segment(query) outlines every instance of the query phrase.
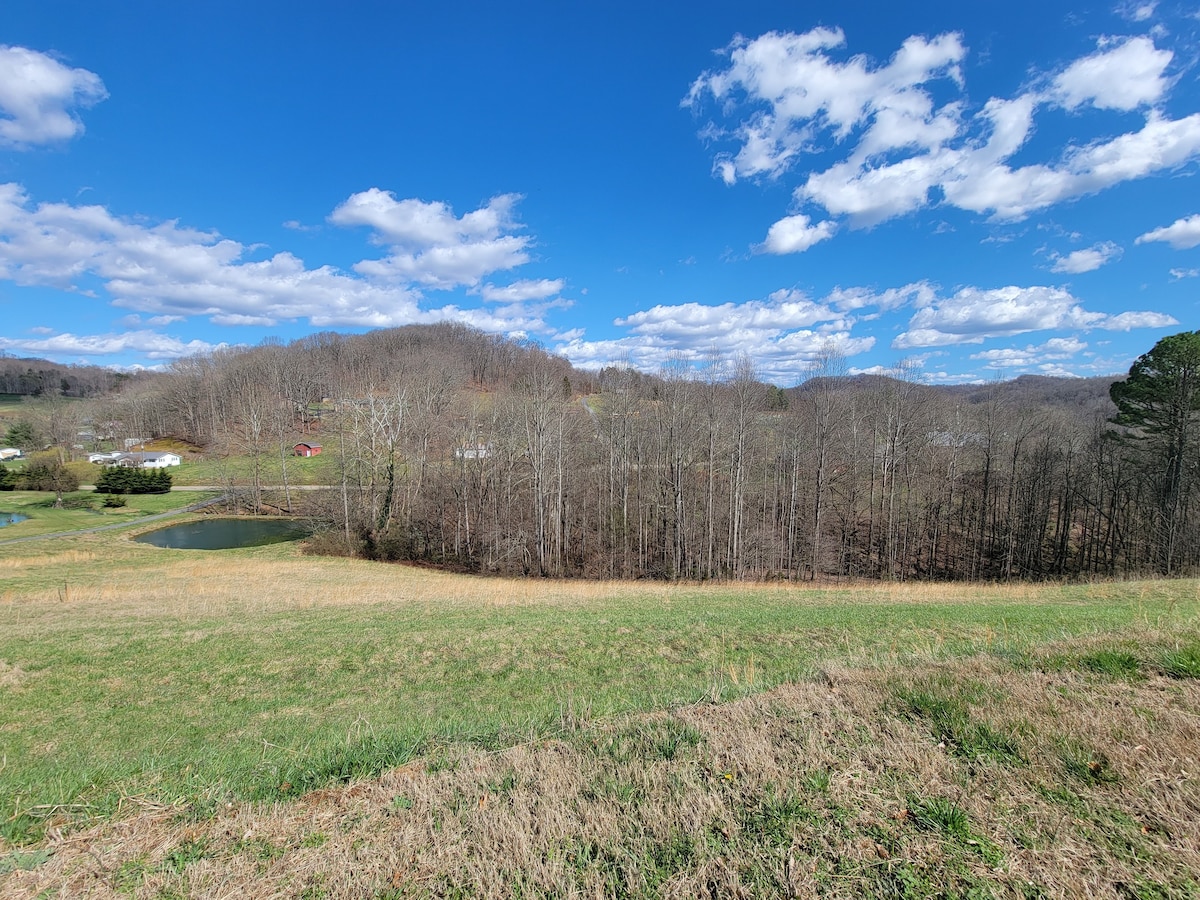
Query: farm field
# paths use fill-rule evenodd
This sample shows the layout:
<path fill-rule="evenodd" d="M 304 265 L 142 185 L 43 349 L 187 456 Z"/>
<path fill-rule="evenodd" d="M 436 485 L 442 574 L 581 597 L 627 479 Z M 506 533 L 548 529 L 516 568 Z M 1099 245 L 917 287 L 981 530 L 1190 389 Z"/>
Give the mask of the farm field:
<path fill-rule="evenodd" d="M 1200 584 L 1193 580 L 1066 585 L 685 585 L 487 580 L 353 560 L 304 557 L 294 544 L 221 552 L 162 550 L 104 533 L 0 547 L 0 823 L 0 896 L 52 893 L 151 896 L 264 896 L 623 895 L 1034 896 L 1193 897 L 1199 886 Z"/>
<path fill-rule="evenodd" d="M 16 417 L 21 410 L 21 404 L 24 399 L 21 395 L 8 393 L 0 392 L 0 424 L 7 423 Z"/>

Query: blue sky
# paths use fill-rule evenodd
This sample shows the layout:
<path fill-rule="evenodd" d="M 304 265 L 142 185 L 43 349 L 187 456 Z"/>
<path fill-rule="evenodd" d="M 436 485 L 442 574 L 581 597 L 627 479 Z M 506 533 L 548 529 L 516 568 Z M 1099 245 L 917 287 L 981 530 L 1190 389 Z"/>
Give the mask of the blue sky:
<path fill-rule="evenodd" d="M 628 363 L 653 371 L 672 358 L 751 355 L 762 378 L 787 386 L 803 379 L 817 353 L 836 346 L 852 371 L 886 371 L 905 361 L 931 383 L 989 380 L 1031 373 L 1085 376 L 1120 372 L 1164 335 L 1200 327 L 1200 4 L 1171 2 L 961 4 L 807 3 L 407 4 L 77 2 L 7 0 L 0 22 L 0 351 L 70 362 L 162 367 L 181 356 L 264 340 L 449 319 L 535 340 L 583 367 Z"/>

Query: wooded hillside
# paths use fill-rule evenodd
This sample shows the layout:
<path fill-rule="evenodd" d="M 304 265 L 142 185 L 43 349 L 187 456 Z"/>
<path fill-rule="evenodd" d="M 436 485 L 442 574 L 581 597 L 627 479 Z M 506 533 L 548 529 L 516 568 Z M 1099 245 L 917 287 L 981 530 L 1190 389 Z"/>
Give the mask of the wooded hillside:
<path fill-rule="evenodd" d="M 0 353 L 0 394 L 7 394 L 36 397 L 46 396 L 87 397 L 96 397 L 116 389 L 123 383 L 137 377 L 96 366 L 67 366 L 36 358 L 13 357 Z"/>
<path fill-rule="evenodd" d="M 783 391 L 757 381 L 751 360 L 714 358 L 701 370 L 677 361 L 655 376 L 617 367 L 586 374 L 541 349 L 452 324 L 375 331 L 358 337 L 330 334 L 178 361 L 167 373 L 130 385 L 110 398 L 105 416 L 133 433 L 181 438 L 216 454 L 246 456 L 254 463 L 244 486 L 251 506 L 263 503 L 263 485 L 287 476 L 291 448 L 300 437 L 313 436 L 336 461 L 337 478 L 316 513 L 326 527 L 321 547 L 388 560 L 413 560 L 475 572 L 604 578 L 783 579 L 846 576 L 898 579 L 1031 579 L 1194 570 L 1200 562 L 1200 526 L 1194 514 L 1198 433 L 1190 433 L 1170 511 L 1164 511 L 1161 465 L 1140 433 L 1114 426 L 1108 379 L 1025 378 L 980 386 L 930 387 L 903 375 L 846 377 L 844 361 L 831 351 L 801 386 Z"/>

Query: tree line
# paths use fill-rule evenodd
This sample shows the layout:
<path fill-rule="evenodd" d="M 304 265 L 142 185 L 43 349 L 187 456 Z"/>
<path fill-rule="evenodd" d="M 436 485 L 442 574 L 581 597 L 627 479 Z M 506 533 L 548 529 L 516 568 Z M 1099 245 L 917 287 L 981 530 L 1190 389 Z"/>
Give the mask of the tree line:
<path fill-rule="evenodd" d="M 889 375 L 850 377 L 835 347 L 820 353 L 803 383 L 785 391 L 761 383 L 749 358 L 726 359 L 715 353 L 701 367 L 676 359 L 652 376 L 623 366 L 585 374 L 544 350 L 454 324 L 383 330 L 355 337 L 330 334 L 182 360 L 165 373 L 126 387 L 108 400 L 104 417 L 145 435 L 171 435 L 249 463 L 230 478 L 247 506 L 294 508 L 300 499 L 290 489 L 291 448 L 300 436 L 318 436 L 331 467 L 330 490 L 304 498 L 324 527 L 319 543 L 326 551 L 428 563 L 472 572 L 591 578 L 760 579 L 856 578 L 1010 580 L 1191 572 L 1200 564 L 1200 527 L 1196 509 L 1200 400 L 1200 338 L 1189 332 L 1161 342 L 1108 391 L 1108 382 L 1034 379 L 955 389 L 929 387 L 903 365 Z"/>
<path fill-rule="evenodd" d="M 40 359 L 14 357 L 0 351 L 0 394 L 6 394 L 35 397 L 50 396 L 62 396 L 80 398 L 100 396 L 116 389 L 122 384 L 140 377 L 92 365 L 63 365 Z"/>

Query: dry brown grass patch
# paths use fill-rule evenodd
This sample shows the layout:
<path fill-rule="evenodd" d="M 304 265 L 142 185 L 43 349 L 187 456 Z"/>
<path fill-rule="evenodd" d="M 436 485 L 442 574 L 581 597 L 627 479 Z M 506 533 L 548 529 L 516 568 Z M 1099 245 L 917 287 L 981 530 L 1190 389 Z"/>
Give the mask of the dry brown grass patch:
<path fill-rule="evenodd" d="M 12 688 L 20 685 L 25 679 L 27 675 L 19 666 L 11 665 L 4 660 L 0 658 L 0 688 Z"/>
<path fill-rule="evenodd" d="M 90 551 L 69 550 L 58 553 L 45 553 L 28 556 L 11 556 L 4 558 L 0 558 L 0 569 L 7 570 L 25 570 L 39 568 L 53 568 L 76 564 L 85 564 L 95 561 L 96 554 Z"/>

